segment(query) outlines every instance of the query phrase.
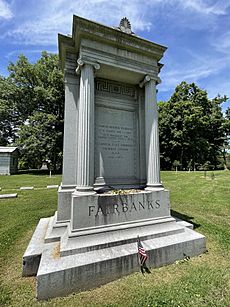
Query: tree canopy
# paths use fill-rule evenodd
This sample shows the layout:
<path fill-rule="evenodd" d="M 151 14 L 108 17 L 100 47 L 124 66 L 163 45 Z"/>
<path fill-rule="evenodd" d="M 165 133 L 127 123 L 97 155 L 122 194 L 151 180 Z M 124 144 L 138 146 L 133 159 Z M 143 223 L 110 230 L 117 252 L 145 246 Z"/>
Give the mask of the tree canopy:
<path fill-rule="evenodd" d="M 57 55 L 42 52 L 41 57 L 36 63 L 32 64 L 28 60 L 24 55 L 20 55 L 16 63 L 10 63 L 8 67 L 9 77 L 6 78 L 0 77 L 0 113 L 1 125 L 0 142 L 2 146 L 12 142 L 18 145 L 22 155 L 21 159 L 22 163 L 28 167 L 37 167 L 41 165 L 43 161 L 50 160 L 54 169 L 61 163 L 64 111 L 64 86 L 63 75 L 58 66 L 58 59 Z"/>
<path fill-rule="evenodd" d="M 227 100 L 226 96 L 218 96 L 213 99 L 208 99 L 207 92 L 201 89 L 193 83 L 189 84 L 185 82 L 181 82 L 176 88 L 168 102 L 159 102 L 159 127 L 161 155 L 161 164 L 162 168 L 169 169 L 175 164 L 180 165 L 182 169 L 195 168 L 200 167 L 206 163 L 215 169 L 219 164 L 218 159 L 226 139 L 226 135 L 229 125 L 229 120 L 223 116 L 221 108 L 221 103 Z"/>

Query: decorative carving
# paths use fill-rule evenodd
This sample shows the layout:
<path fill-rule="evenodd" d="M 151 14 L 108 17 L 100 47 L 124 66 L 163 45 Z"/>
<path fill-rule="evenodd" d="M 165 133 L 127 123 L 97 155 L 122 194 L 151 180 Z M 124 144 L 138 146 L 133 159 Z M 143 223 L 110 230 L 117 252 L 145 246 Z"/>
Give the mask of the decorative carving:
<path fill-rule="evenodd" d="M 125 84 L 118 83 L 101 79 L 97 79 L 96 82 L 96 90 L 98 91 L 102 91 L 125 96 L 136 98 L 136 88 L 133 86 Z"/>
<path fill-rule="evenodd" d="M 77 66 L 76 70 L 76 74 L 79 74 L 80 73 L 80 69 L 86 64 L 92 65 L 95 70 L 99 70 L 100 69 L 100 65 L 99 63 L 90 61 L 84 60 L 80 58 L 77 61 L 78 66 Z"/>
<path fill-rule="evenodd" d="M 154 80 L 156 83 L 156 85 L 161 83 L 161 79 L 160 78 L 156 76 L 156 77 L 148 75 L 146 75 L 144 79 L 139 83 L 140 88 L 143 88 L 146 84 L 148 82 L 151 80 Z"/>
<path fill-rule="evenodd" d="M 128 21 L 127 17 L 125 17 L 121 19 L 120 24 L 118 28 L 123 32 L 127 33 L 128 34 L 134 34 L 131 30 L 131 24 L 129 20 Z"/>

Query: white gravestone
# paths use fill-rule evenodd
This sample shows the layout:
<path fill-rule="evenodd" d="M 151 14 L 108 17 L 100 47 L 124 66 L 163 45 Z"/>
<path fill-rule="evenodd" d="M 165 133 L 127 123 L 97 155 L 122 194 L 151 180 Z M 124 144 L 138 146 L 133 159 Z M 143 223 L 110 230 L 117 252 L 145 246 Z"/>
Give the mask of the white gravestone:
<path fill-rule="evenodd" d="M 80 291 L 94 287 L 139 270 L 137 254 L 137 236 L 142 242 L 148 255 L 149 266 L 156 267 L 171 263 L 185 256 L 196 256 L 205 251 L 205 238 L 191 229 L 191 225 L 175 220 L 170 213 L 169 191 L 165 190 L 160 179 L 160 160 L 158 126 L 158 116 L 156 96 L 156 87 L 160 80 L 158 75 L 163 65 L 159 62 L 165 51 L 165 47 L 138 37 L 132 32 L 130 23 L 127 18 L 122 18 L 119 28 L 111 28 L 79 17 L 74 15 L 72 37 L 59 35 L 59 52 L 62 68 L 65 74 L 65 116 L 62 183 L 58 191 L 58 209 L 54 217 L 41 219 L 23 257 L 23 276 L 37 275 L 37 298 L 42 299 L 65 295 L 74 291 Z"/>

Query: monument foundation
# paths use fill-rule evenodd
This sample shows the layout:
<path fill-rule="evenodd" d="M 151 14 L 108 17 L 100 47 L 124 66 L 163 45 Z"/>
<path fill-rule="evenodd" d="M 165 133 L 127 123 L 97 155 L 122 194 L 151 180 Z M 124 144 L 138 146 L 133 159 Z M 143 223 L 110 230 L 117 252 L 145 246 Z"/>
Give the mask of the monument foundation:
<path fill-rule="evenodd" d="M 160 168 L 157 103 L 156 98 L 156 87 L 160 80 L 158 75 L 163 65 L 159 62 L 165 51 L 165 47 L 143 39 L 135 35 L 127 18 L 122 18 L 119 28 L 112 28 L 74 16 L 72 37 L 59 35 L 59 49 L 60 61 L 65 74 L 65 117 L 62 183 L 58 192 L 58 209 L 54 217 L 41 219 L 23 257 L 23 276 L 37 275 L 37 299 L 46 299 L 92 288 L 138 270 L 139 266 L 137 254 L 137 237 L 139 236 L 149 257 L 149 266 L 156 267 L 171 263 L 186 256 L 195 256 L 205 251 L 205 238 L 191 229 L 192 225 L 185 222 L 175 220 L 170 214 L 169 192 L 165 190 L 160 180 Z"/>

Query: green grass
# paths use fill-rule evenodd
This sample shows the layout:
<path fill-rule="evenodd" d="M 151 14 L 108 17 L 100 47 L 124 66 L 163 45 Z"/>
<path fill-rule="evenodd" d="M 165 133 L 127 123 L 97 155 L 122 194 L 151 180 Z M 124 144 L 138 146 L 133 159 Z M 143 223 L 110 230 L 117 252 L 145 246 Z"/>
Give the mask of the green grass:
<path fill-rule="evenodd" d="M 0 192 L 1 194 L 10 193 L 11 190 L 16 190 L 23 186 L 32 186 L 35 188 L 44 188 L 48 185 L 53 185 L 60 184 L 61 180 L 61 175 L 54 174 L 53 176 L 53 173 L 50 179 L 48 172 L 42 172 L 34 171 L 36 172 L 31 172 L 31 174 L 27 174 L 23 173 L 15 175 L 9 176 L 0 176 L 0 186 L 2 190 Z"/>
<path fill-rule="evenodd" d="M 208 252 L 198 257 L 193 258 L 189 261 L 180 261 L 171 265 L 156 269 L 152 269 L 152 274 L 142 276 L 141 273 L 136 273 L 90 291 L 70 295 L 64 298 L 58 298 L 43 302 L 38 302 L 35 298 L 35 278 L 21 278 L 21 259 L 39 219 L 53 214 L 57 206 L 57 194 L 56 190 L 43 189 L 47 184 L 59 184 L 61 179 L 57 174 L 52 180 L 46 175 L 20 175 L 0 177 L 0 186 L 4 189 L 0 192 L 15 190 L 19 194 L 17 199 L 0 200 L 0 259 L 1 263 L 0 272 L 0 305 L 13 306 L 102 306 L 113 307 L 123 306 L 127 307 L 168 306 L 230 306 L 230 171 L 216 171 L 213 180 L 210 171 L 205 179 L 203 172 L 162 172 L 161 176 L 165 187 L 170 190 L 171 200 L 171 207 L 174 214 L 193 223 L 197 231 L 206 236 Z M 38 189 L 31 191 L 21 191 L 16 189 L 23 185 L 33 186 Z"/>

